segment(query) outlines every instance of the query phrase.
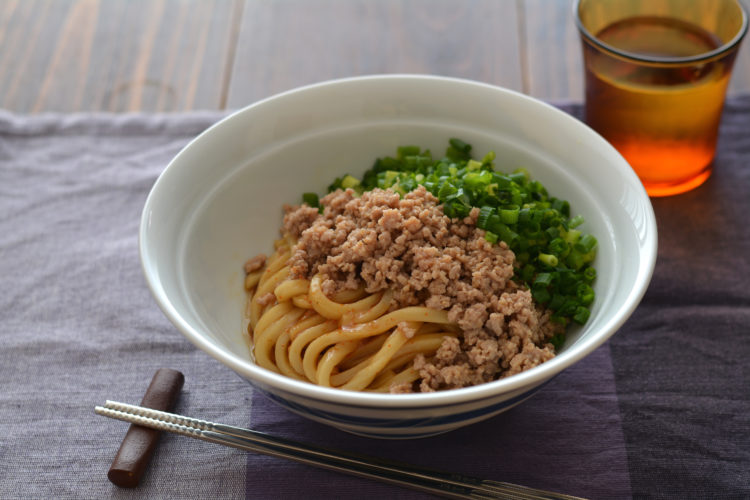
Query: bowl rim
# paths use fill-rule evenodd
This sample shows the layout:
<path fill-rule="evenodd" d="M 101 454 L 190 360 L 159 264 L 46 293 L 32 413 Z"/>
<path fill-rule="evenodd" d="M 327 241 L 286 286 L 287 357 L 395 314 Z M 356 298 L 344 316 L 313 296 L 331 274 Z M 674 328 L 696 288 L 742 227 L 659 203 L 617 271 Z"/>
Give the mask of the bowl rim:
<path fill-rule="evenodd" d="M 638 306 L 647 289 L 654 272 L 658 243 L 656 220 L 650 200 L 638 178 L 621 155 L 604 139 L 584 123 L 550 104 L 519 92 L 495 85 L 468 79 L 433 75 L 398 73 L 359 76 L 327 80 L 287 90 L 254 102 L 225 116 L 192 139 L 176 154 L 160 174 L 149 192 L 141 215 L 138 245 L 142 271 L 154 300 L 171 323 L 194 345 L 246 379 L 255 387 L 256 381 L 264 391 L 269 387 L 291 395 L 337 405 L 374 408 L 413 408 L 436 407 L 475 402 L 533 388 L 552 378 L 585 357 L 606 342 L 624 323 Z M 623 175 L 628 176 L 644 203 L 645 237 L 639 246 L 642 262 L 634 286 L 618 311 L 601 328 L 588 338 L 581 340 L 565 352 L 534 368 L 507 378 L 469 387 L 430 393 L 388 394 L 351 391 L 318 386 L 307 382 L 298 381 L 262 368 L 248 358 L 244 359 L 214 344 L 183 318 L 160 286 L 160 279 L 149 269 L 147 229 L 152 206 L 165 181 L 166 174 L 175 169 L 197 144 L 210 139 L 217 129 L 227 127 L 241 115 L 292 95 L 311 92 L 323 87 L 356 85 L 379 80 L 409 82 L 416 84 L 431 84 L 438 82 L 484 89 L 517 99 L 556 115 L 577 129 L 591 141 L 597 142 L 621 161 Z"/>

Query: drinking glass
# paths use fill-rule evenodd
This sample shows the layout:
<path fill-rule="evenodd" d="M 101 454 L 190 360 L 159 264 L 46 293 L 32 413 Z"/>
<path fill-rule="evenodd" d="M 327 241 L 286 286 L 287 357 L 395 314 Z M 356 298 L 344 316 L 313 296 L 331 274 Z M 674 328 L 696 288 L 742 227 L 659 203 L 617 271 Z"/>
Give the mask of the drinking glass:
<path fill-rule="evenodd" d="M 576 0 L 575 17 L 582 41 L 585 71 L 585 121 L 618 149 L 638 175 L 650 196 L 668 196 L 688 191 L 700 185 L 710 176 L 717 143 L 718 130 L 726 92 L 737 51 L 748 28 L 748 15 L 738 0 Z"/>

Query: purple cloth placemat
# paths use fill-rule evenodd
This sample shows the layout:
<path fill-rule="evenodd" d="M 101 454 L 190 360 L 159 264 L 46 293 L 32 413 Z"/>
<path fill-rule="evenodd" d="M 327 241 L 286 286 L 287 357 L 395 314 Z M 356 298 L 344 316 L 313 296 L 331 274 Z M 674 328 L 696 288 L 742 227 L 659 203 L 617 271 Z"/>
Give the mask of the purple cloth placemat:
<path fill-rule="evenodd" d="M 654 279 L 639 309 L 610 342 L 548 384 L 533 398 L 503 415 L 449 434 L 418 441 L 379 441 L 356 437 L 300 418 L 253 394 L 247 383 L 187 342 L 158 310 L 143 280 L 138 259 L 137 232 L 141 210 L 150 187 L 171 158 L 193 137 L 220 118 L 224 113 L 195 113 L 172 115 L 63 115 L 21 116 L 0 112 L 0 436 L 0 498 L 421 498 L 421 494 L 176 436 L 165 435 L 139 488 L 129 491 L 117 489 L 106 480 L 106 472 L 128 425 L 93 415 L 93 406 L 109 398 L 138 403 L 156 368 L 167 366 L 186 373 L 185 387 L 175 411 L 197 417 L 260 430 L 356 452 L 597 498 L 750 498 L 750 228 L 745 222 L 750 211 L 750 96 L 731 98 L 725 111 L 715 172 L 706 184 L 685 195 L 653 200 L 659 227 L 660 248 Z M 581 106 L 565 106 L 577 115 Z"/>
<path fill-rule="evenodd" d="M 700 187 L 683 195 L 652 199 L 659 231 L 659 246 L 657 263 L 651 285 L 638 309 L 626 326 L 611 339 L 611 349 L 628 455 L 634 497 L 750 499 L 750 223 L 750 96 L 728 100 L 721 125 L 719 143 L 712 176 Z"/>
<path fill-rule="evenodd" d="M 140 213 L 151 186 L 172 157 L 196 135 L 221 117 L 219 113 L 197 113 L 186 115 L 54 115 L 26 117 L 0 112 L 0 499 L 203 498 L 243 498 L 245 493 L 245 456 L 241 451 L 165 434 L 138 490 L 119 490 L 106 479 L 107 472 L 128 425 L 93 414 L 93 407 L 109 399 L 139 404 L 155 370 L 165 366 L 183 371 L 187 380 L 176 411 L 243 426 L 249 424 L 250 392 L 246 383 L 186 341 L 161 313 L 148 291 L 140 267 L 137 242 Z"/>

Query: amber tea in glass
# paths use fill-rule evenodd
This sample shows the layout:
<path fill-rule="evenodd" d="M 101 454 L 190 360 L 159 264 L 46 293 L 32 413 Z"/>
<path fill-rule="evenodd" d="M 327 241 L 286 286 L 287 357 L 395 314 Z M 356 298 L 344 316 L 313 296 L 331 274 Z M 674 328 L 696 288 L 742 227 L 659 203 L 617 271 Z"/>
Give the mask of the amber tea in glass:
<path fill-rule="evenodd" d="M 579 0 L 576 6 L 576 18 L 583 42 L 586 85 L 586 122 L 619 150 L 636 172 L 650 196 L 665 196 L 684 192 L 700 185 L 710 176 L 725 95 L 738 47 L 747 29 L 747 15 L 737 0 L 680 1 L 676 0 Z"/>

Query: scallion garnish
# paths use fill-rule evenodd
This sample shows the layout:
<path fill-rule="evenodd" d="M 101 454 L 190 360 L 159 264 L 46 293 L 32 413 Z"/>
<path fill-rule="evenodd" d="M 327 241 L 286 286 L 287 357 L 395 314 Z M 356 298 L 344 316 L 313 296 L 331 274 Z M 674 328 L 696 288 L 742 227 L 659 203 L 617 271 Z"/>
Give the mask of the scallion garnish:
<path fill-rule="evenodd" d="M 302 195 L 303 203 L 305 203 L 311 207 L 318 208 L 319 206 L 319 198 L 317 194 L 312 192 L 307 192 Z"/>

